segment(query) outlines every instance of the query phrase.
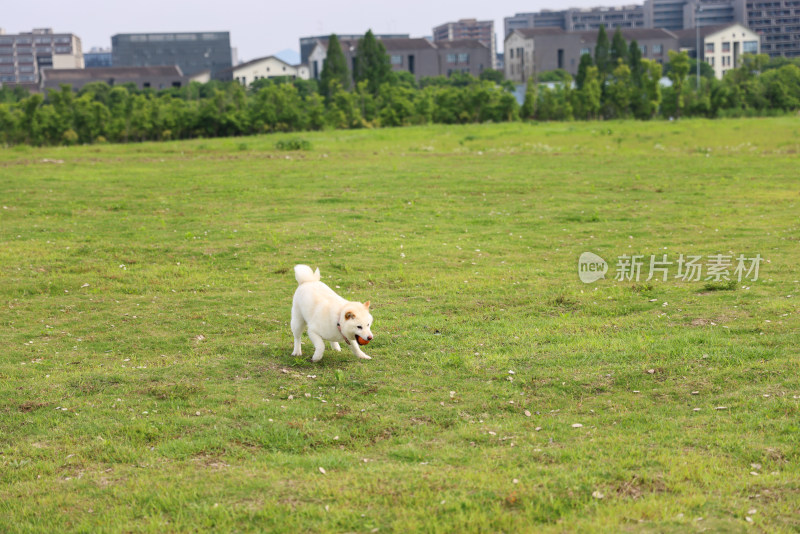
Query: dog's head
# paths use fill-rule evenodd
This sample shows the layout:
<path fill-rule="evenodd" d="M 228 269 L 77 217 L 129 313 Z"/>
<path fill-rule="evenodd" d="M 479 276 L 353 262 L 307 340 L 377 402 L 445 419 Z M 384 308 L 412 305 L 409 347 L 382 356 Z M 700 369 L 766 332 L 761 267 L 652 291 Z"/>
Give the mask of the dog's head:
<path fill-rule="evenodd" d="M 360 345 L 365 345 L 373 339 L 371 328 L 373 318 L 369 311 L 370 302 L 368 301 L 362 304 L 358 302 L 349 302 L 342 310 L 339 323 L 342 334 L 349 340 L 355 340 Z"/>

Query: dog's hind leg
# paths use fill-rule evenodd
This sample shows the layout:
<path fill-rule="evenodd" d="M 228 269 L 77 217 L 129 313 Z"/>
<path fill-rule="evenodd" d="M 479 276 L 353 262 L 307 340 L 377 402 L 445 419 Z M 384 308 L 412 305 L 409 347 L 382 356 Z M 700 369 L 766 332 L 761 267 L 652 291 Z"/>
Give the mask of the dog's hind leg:
<path fill-rule="evenodd" d="M 315 348 L 314 356 L 313 354 L 312 358 L 312 362 L 316 362 L 322 359 L 325 347 L 325 343 L 322 337 L 317 334 L 313 332 L 309 331 L 308 335 L 312 342 Z"/>
<path fill-rule="evenodd" d="M 341 351 L 341 348 L 338 342 L 330 342 L 330 345 L 333 350 L 337 351 Z"/>
<path fill-rule="evenodd" d="M 294 306 L 292 309 L 291 328 L 294 338 L 294 349 L 292 355 L 295 356 L 302 356 L 301 343 L 301 335 L 306 326 L 306 323 L 301 314 Z"/>

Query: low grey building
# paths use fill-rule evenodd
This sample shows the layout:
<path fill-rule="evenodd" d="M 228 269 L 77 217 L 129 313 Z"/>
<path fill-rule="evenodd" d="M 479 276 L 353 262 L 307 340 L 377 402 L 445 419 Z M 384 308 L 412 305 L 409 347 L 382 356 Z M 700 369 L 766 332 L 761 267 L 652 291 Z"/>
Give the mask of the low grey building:
<path fill-rule="evenodd" d="M 177 65 L 185 75 L 190 76 L 210 69 L 212 79 L 229 80 L 232 63 L 232 55 L 229 32 L 190 32 L 188 33 L 153 33 L 119 34 L 112 36 L 112 62 L 115 67 L 148 67 Z"/>
<path fill-rule="evenodd" d="M 324 46 L 327 46 L 327 42 L 331 34 L 302 37 L 299 39 L 300 51 L 300 64 L 310 64 L 309 57 L 318 42 L 322 42 Z M 375 34 L 376 39 L 380 40 L 387 39 L 408 39 L 410 34 Z M 341 34 L 335 32 L 339 40 L 357 40 L 364 36 L 359 34 Z"/>
<path fill-rule="evenodd" d="M 567 32 L 559 28 L 516 29 L 505 41 L 505 72 L 506 78 L 519 83 L 525 83 L 529 77 L 539 73 L 562 68 L 573 75 L 577 74 L 580 58 L 584 54 L 594 56 L 598 31 Z M 650 59 L 662 64 L 668 62 L 668 50 L 679 51 L 680 47 L 678 36 L 674 33 L 663 29 L 640 29 L 621 30 L 623 36 L 628 44 L 635 39 L 641 50 L 643 58 Z"/>
<path fill-rule="evenodd" d="M 468 73 L 478 78 L 484 70 L 493 68 L 493 50 L 488 44 L 478 40 L 470 40 L 439 41 L 435 43 L 438 51 L 440 73 L 448 77 L 455 72 Z"/>
<path fill-rule="evenodd" d="M 58 89 L 63 83 L 71 86 L 73 90 L 79 90 L 85 85 L 94 82 L 104 82 L 111 86 L 133 83 L 140 89 L 151 89 L 158 90 L 184 86 L 191 81 L 189 77 L 183 75 L 179 67 L 173 66 L 145 67 L 118 67 L 74 69 L 48 69 L 42 72 L 41 90 Z"/>
<path fill-rule="evenodd" d="M 382 42 L 386 48 L 393 71 L 408 71 L 417 78 L 428 76 L 436 76 L 440 74 L 439 53 L 433 42 L 423 38 L 407 38 L 403 39 L 383 39 Z M 357 41 L 346 52 L 350 66 L 355 60 Z"/>
<path fill-rule="evenodd" d="M 408 71 L 417 78 L 436 76 L 449 76 L 456 72 L 463 72 L 478 76 L 492 65 L 492 52 L 489 46 L 477 40 L 442 41 L 434 42 L 425 38 L 380 39 L 386 50 L 393 71 Z M 309 55 L 310 76 L 316 79 L 320 78 L 323 63 L 327 53 L 327 41 L 319 40 Z M 358 43 L 358 39 L 341 39 L 340 43 L 351 73 L 354 69 Z"/>

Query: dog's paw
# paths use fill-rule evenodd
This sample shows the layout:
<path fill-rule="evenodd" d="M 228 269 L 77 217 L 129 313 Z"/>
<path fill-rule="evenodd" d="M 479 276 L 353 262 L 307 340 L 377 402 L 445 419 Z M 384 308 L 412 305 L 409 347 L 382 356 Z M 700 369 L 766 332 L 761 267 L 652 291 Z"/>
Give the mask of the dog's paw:
<path fill-rule="evenodd" d="M 363 353 L 357 356 L 361 359 L 369 360 L 372 359 L 371 357 Z"/>
<path fill-rule="evenodd" d="M 318 355 L 313 355 L 311 359 L 312 362 L 317 362 L 321 360 L 323 356 L 322 355 L 316 356 Z"/>
<path fill-rule="evenodd" d="M 331 348 L 335 351 L 341 351 L 341 348 L 338 342 L 333 342 L 335 343 L 331 343 Z"/>
<path fill-rule="evenodd" d="M 302 356 L 302 352 L 300 350 L 296 350 L 292 352 L 292 356 Z"/>

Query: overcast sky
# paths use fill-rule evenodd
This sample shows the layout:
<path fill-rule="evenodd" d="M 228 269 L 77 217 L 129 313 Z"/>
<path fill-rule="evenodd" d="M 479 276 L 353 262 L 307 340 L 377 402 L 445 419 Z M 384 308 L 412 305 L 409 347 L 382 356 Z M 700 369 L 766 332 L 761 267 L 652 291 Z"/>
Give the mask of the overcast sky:
<path fill-rule="evenodd" d="M 542 8 L 561 9 L 568 7 L 583 7 L 630 4 L 632 0 L 572 0 L 567 3 L 544 0 L 463 0 L 459 2 L 438 2 L 430 0 L 360 0 L 348 1 L 322 0 L 249 2 L 242 0 L 208 0 L 180 1 L 130 0 L 123 2 L 88 0 L 74 2 L 62 0 L 38 0 L 24 3 L 8 0 L 0 18 L 0 26 L 8 33 L 28 32 L 35 28 L 48 27 L 57 32 L 74 33 L 81 39 L 84 51 L 94 47 L 110 47 L 110 36 L 118 33 L 193 31 L 230 31 L 232 46 L 238 48 L 239 60 L 248 60 L 276 53 L 285 49 L 299 50 L 298 38 L 304 36 L 337 33 L 362 33 L 370 28 L 376 33 L 409 33 L 413 37 L 429 36 L 433 26 L 463 18 L 491 19 L 495 21 L 498 49 L 502 51 L 503 31 L 503 18 L 519 12 L 537 11 Z"/>

